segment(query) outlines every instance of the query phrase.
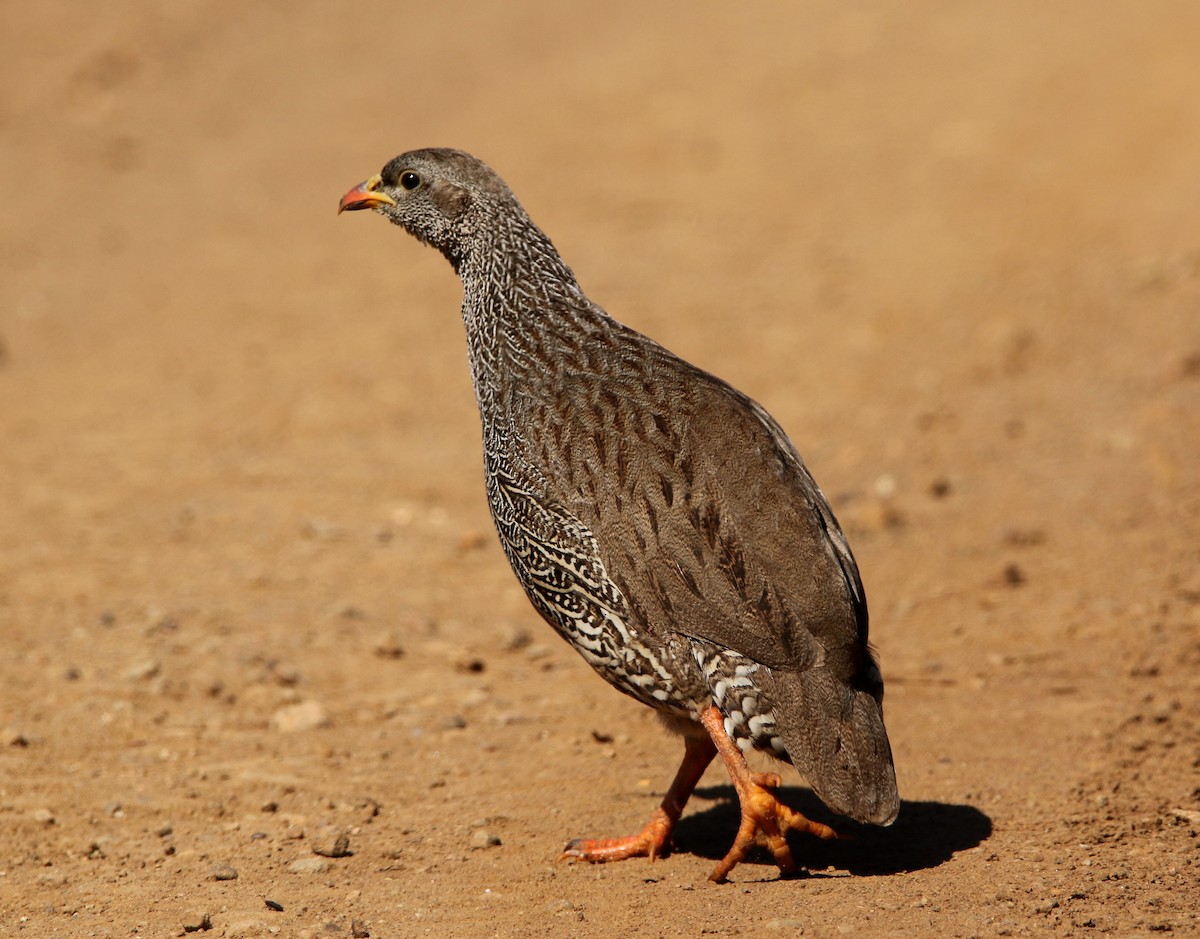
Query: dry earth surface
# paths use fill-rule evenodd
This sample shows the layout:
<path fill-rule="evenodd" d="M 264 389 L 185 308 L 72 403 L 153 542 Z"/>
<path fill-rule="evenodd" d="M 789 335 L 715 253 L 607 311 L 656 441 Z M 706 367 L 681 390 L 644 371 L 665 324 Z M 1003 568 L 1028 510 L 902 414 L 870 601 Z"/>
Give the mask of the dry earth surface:
<path fill-rule="evenodd" d="M 17 937 L 170 936 L 971 936 L 1196 934 L 1200 924 L 1200 306 L 1200 6 L 1193 3 L 610 4 L 155 3 L 0 5 L 0 742 L 0 935 Z M 718 766 L 705 778 L 667 859 L 586 867 L 555 859 L 568 837 L 633 831 L 661 798 L 681 750 L 645 709 L 613 692 L 534 616 L 507 570 L 488 520 L 455 279 L 441 258 L 370 215 L 334 217 L 338 196 L 399 151 L 432 144 L 469 148 L 498 168 L 608 310 L 761 399 L 790 431 L 849 530 L 868 587 L 904 806 L 896 825 L 832 845 L 796 843 L 809 874 L 785 881 L 760 857 L 719 888 L 704 881 L 737 827 L 732 791 Z M 794 774 L 786 798 L 821 812 Z"/>

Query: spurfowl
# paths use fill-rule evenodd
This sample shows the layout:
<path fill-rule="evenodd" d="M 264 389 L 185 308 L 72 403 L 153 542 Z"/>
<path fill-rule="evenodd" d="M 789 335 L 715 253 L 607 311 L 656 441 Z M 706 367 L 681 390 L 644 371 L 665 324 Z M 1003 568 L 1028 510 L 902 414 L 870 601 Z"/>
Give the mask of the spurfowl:
<path fill-rule="evenodd" d="M 504 552 L 536 610 L 610 685 L 659 711 L 685 741 L 685 758 L 660 807 L 640 833 L 624 838 L 571 841 L 564 855 L 596 861 L 662 854 L 688 798 L 714 756 L 720 754 L 739 796 L 742 822 L 733 846 L 710 877 L 721 882 L 757 841 L 765 842 L 784 874 L 796 869 L 785 835 L 792 829 L 831 839 L 837 834 L 777 801 L 778 774 L 751 772 L 742 753 L 754 748 L 794 765 L 831 810 L 863 822 L 889 825 L 900 808 L 892 759 L 882 715 L 883 680 L 868 647 L 868 610 L 857 566 L 830 507 L 788 437 L 758 403 L 612 318 L 586 296 L 552 244 L 497 175 L 474 156 L 448 148 L 404 153 L 343 197 L 338 210 L 372 209 L 443 253 L 462 280 L 469 361 L 482 424 L 487 497 Z"/>

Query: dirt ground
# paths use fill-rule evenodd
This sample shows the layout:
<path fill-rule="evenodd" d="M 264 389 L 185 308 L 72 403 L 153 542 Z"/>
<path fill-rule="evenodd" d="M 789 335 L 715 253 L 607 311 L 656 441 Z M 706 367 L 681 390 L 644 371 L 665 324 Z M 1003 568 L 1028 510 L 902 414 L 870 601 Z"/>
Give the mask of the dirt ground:
<path fill-rule="evenodd" d="M 0 936 L 799 936 L 1193 935 L 1200 929 L 1200 6 L 1191 3 L 805 4 L 484 4 L 145 2 L 0 6 L 0 831 Z M 455 279 L 443 259 L 372 216 L 334 216 L 339 196 L 398 152 L 432 144 L 471 149 L 502 172 L 596 298 L 615 315 L 762 400 L 790 432 L 842 518 L 863 571 L 888 690 L 887 715 L 904 803 L 897 823 L 836 844 L 795 843 L 809 875 L 784 881 L 763 857 L 739 867 L 725 887 L 704 880 L 737 828 L 734 796 L 719 766 L 701 783 L 667 859 L 588 867 L 556 860 L 569 837 L 632 832 L 661 798 L 682 750 L 647 710 L 615 693 L 535 617 L 508 571 L 488 521 Z M 828 819 L 793 773 L 784 795 Z"/>

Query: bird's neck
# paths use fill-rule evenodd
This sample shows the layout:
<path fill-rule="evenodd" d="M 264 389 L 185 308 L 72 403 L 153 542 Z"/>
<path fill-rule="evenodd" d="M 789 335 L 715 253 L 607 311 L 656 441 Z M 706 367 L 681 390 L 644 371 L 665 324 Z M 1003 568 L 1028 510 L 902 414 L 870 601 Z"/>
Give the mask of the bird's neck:
<path fill-rule="evenodd" d="M 460 256 L 455 265 L 464 285 L 463 317 L 467 335 L 469 360 L 479 408 L 486 424 L 490 415 L 500 415 L 512 389 L 548 380 L 555 346 L 574 344 L 588 310 L 594 309 L 582 292 L 570 268 L 563 261 L 548 238 L 524 213 L 482 226 L 471 252 Z"/>

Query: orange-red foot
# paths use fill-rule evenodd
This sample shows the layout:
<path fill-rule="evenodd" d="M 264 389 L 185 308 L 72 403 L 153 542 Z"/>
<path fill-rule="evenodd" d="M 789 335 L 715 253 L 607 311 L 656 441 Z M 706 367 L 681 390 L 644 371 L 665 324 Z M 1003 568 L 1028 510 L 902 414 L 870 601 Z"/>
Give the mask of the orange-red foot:
<path fill-rule="evenodd" d="M 674 822 L 663 809 L 659 808 L 641 831 L 635 835 L 605 839 L 574 839 L 567 844 L 560 859 L 577 859 L 592 862 L 602 862 L 622 860 L 634 857 L 648 857 L 653 860 L 669 851 Z"/>
<path fill-rule="evenodd" d="M 725 764 L 739 797 L 742 818 L 738 833 L 731 849 L 710 875 L 710 881 L 723 883 L 732 869 L 743 860 L 750 848 L 761 843 L 770 851 L 781 872 L 787 875 L 796 871 L 796 865 L 786 838 L 788 831 L 806 832 L 824 840 L 839 838 L 838 834 L 830 827 L 809 819 L 778 801 L 773 791 L 781 785 L 781 778 L 775 773 L 757 773 L 750 770 L 741 751 L 725 731 L 723 717 L 717 708 L 711 707 L 701 715 L 701 721 L 713 741 Z"/>
<path fill-rule="evenodd" d="M 670 848 L 671 835 L 687 801 L 717 751 L 712 742 L 706 737 L 689 737 L 685 744 L 685 754 L 675 777 L 660 806 L 643 829 L 635 835 L 609 839 L 575 839 L 568 843 L 560 859 L 579 859 L 594 862 L 603 862 L 645 856 L 652 860 L 665 854 Z"/>
<path fill-rule="evenodd" d="M 830 827 L 811 820 L 780 802 L 772 791 L 780 785 L 780 776 L 772 773 L 761 774 L 748 772 L 746 780 L 737 786 L 741 804 L 742 820 L 734 843 L 724 858 L 711 873 L 709 879 L 717 883 L 724 882 L 733 868 L 741 861 L 752 847 L 761 844 L 769 850 L 781 872 L 786 875 L 796 872 L 797 866 L 786 838 L 788 831 L 804 832 L 822 839 L 835 839 L 840 836 Z"/>

